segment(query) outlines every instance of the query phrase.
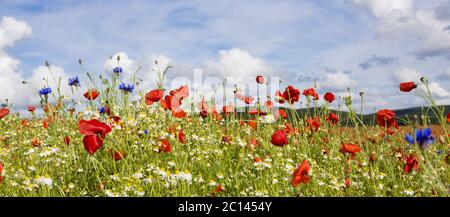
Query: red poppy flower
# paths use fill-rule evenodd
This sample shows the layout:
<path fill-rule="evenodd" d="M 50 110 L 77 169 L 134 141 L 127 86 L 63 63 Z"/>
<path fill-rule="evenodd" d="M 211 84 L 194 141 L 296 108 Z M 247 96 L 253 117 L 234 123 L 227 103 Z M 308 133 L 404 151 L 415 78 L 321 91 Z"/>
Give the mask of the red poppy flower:
<path fill-rule="evenodd" d="M 295 88 L 291 86 L 288 86 L 283 93 L 283 98 L 289 102 L 291 104 L 298 102 L 300 95 L 300 90 Z"/>
<path fill-rule="evenodd" d="M 177 89 L 173 90 L 170 91 L 170 95 L 180 97 L 181 99 L 179 100 L 181 100 L 189 96 L 189 89 L 187 85 L 184 85 Z"/>
<path fill-rule="evenodd" d="M 92 155 L 93 154 L 102 146 L 103 142 L 104 139 L 107 134 L 112 131 L 111 127 L 108 125 L 104 123 L 94 119 L 88 121 L 84 120 L 80 120 L 78 124 L 78 128 L 80 133 L 84 135 L 83 142 L 85 148 L 88 153 Z"/>
<path fill-rule="evenodd" d="M 378 125 L 382 127 L 386 127 L 385 126 L 388 128 L 392 127 L 398 128 L 398 125 L 395 119 L 395 115 L 394 111 L 387 109 L 382 109 L 384 110 L 379 110 L 377 113 L 377 117 Z"/>
<path fill-rule="evenodd" d="M 246 96 L 242 95 L 238 92 L 236 92 L 235 95 L 237 98 L 238 99 L 246 103 L 247 104 L 251 104 L 253 102 L 254 98 L 250 96 Z"/>
<path fill-rule="evenodd" d="M 400 91 L 405 92 L 409 92 L 416 88 L 417 88 L 417 84 L 414 82 L 402 82 L 404 83 L 400 83 Z"/>
<path fill-rule="evenodd" d="M 35 113 L 36 108 L 33 106 L 31 105 L 27 107 L 27 109 L 28 111 L 33 113 L 34 111 Z"/>
<path fill-rule="evenodd" d="M 264 77 L 260 75 L 256 77 L 256 82 L 259 84 L 263 84 L 265 79 L 264 78 Z"/>
<path fill-rule="evenodd" d="M 332 125 L 337 124 L 339 121 L 339 117 L 335 114 L 331 112 L 330 111 L 329 117 L 328 115 L 327 120 L 331 126 Z"/>
<path fill-rule="evenodd" d="M 294 171 L 292 181 L 291 183 L 293 187 L 295 187 L 299 185 L 301 183 L 307 183 L 311 180 L 310 179 L 308 175 L 310 170 L 310 166 L 306 160 L 303 160 L 300 166 Z"/>
<path fill-rule="evenodd" d="M 161 105 L 164 109 L 174 111 L 178 110 L 181 105 L 181 101 L 179 100 L 175 100 L 177 99 L 173 97 L 175 96 L 170 95 L 166 95 L 163 99 L 160 100 Z"/>
<path fill-rule="evenodd" d="M 314 100 L 318 100 L 319 98 L 319 97 L 317 93 L 314 88 L 308 88 L 310 89 L 306 89 L 303 91 L 303 95 L 305 96 L 309 96 L 313 97 Z"/>
<path fill-rule="evenodd" d="M 274 116 L 275 116 L 276 119 L 281 116 L 283 119 L 287 119 L 288 117 L 287 113 L 283 110 L 281 109 L 280 109 L 276 111 Z"/>
<path fill-rule="evenodd" d="M 182 103 L 182 100 L 189 96 L 189 92 L 188 85 L 187 87 L 186 85 L 174 90 L 172 90 L 170 91 L 170 95 L 168 95 L 164 98 L 165 99 L 160 101 L 162 106 L 166 109 L 170 109 L 170 110 L 174 111 L 178 110 Z"/>
<path fill-rule="evenodd" d="M 95 90 L 88 90 L 88 91 L 84 93 L 84 97 L 89 100 L 95 100 L 99 95 L 99 93 Z"/>
<path fill-rule="evenodd" d="M 311 131 L 316 131 L 318 130 L 320 126 L 320 122 L 319 117 L 315 117 L 314 119 L 307 119 L 306 121 Z"/>
<path fill-rule="evenodd" d="M 275 93 L 275 99 L 278 103 L 283 104 L 285 103 L 285 99 L 283 95 L 278 89 Z"/>
<path fill-rule="evenodd" d="M 222 111 L 224 113 L 234 113 L 235 111 L 234 106 L 232 105 L 226 105 L 228 106 L 223 106 Z"/>
<path fill-rule="evenodd" d="M 450 124 L 450 111 L 447 115 L 447 122 L 449 122 Z"/>
<path fill-rule="evenodd" d="M 39 140 L 41 139 L 35 138 L 34 137 L 31 141 L 33 147 L 38 147 L 43 143 Z"/>
<path fill-rule="evenodd" d="M 245 124 L 246 124 L 254 130 L 256 130 L 257 126 L 257 120 L 256 122 L 254 118 L 251 119 L 247 121 L 242 121 L 240 122 L 240 126 L 244 125 Z"/>
<path fill-rule="evenodd" d="M 258 138 L 250 138 L 249 142 L 251 147 L 251 148 L 255 148 L 259 146 L 260 146 L 260 142 L 256 139 Z"/>
<path fill-rule="evenodd" d="M 1 119 L 9 114 L 10 112 L 8 108 L 0 108 L 0 119 Z"/>
<path fill-rule="evenodd" d="M 94 119 L 90 120 L 80 120 L 78 124 L 78 128 L 80 133 L 83 135 L 87 136 L 88 135 L 96 135 L 100 134 L 103 138 L 107 134 L 112 131 L 111 127 L 108 125 L 98 120 Z"/>
<path fill-rule="evenodd" d="M 263 116 L 267 115 L 267 113 L 262 111 L 258 109 L 250 109 L 248 113 L 250 115 L 256 115 Z"/>
<path fill-rule="evenodd" d="M 69 136 L 65 136 L 64 138 L 64 142 L 66 145 L 70 145 L 70 137 Z"/>
<path fill-rule="evenodd" d="M 289 134 L 290 135 L 294 135 L 298 133 L 298 129 L 293 127 L 292 126 L 291 124 L 287 123 L 284 124 L 285 128 L 284 129 L 285 133 Z"/>
<path fill-rule="evenodd" d="M 187 117 L 187 113 L 183 110 L 182 109 L 178 109 L 178 110 L 172 112 L 172 116 L 176 118 L 183 118 Z"/>
<path fill-rule="evenodd" d="M 160 141 L 159 148 L 159 152 L 163 151 L 167 153 L 171 151 L 171 146 L 170 142 L 166 139 L 165 138 L 161 140 Z"/>
<path fill-rule="evenodd" d="M 43 128 L 48 129 L 49 127 L 48 122 L 47 121 L 43 121 Z"/>
<path fill-rule="evenodd" d="M 419 169 L 419 165 L 418 158 L 416 155 L 412 154 L 410 154 L 407 158 L 405 162 L 404 172 L 407 174 L 412 170 L 418 171 L 417 170 Z"/>
<path fill-rule="evenodd" d="M 259 157 L 254 157 L 254 162 L 258 163 L 259 162 L 263 162 L 263 159 Z"/>
<path fill-rule="evenodd" d="M 91 155 L 95 153 L 98 149 L 100 149 L 103 143 L 103 140 L 96 135 L 86 135 L 88 136 L 84 136 L 83 141 L 84 147 L 87 152 Z"/>
<path fill-rule="evenodd" d="M 289 141 L 288 140 L 286 133 L 285 134 L 284 130 L 276 130 L 272 135 L 271 139 L 271 143 L 276 146 L 282 146 L 287 145 Z"/>
<path fill-rule="evenodd" d="M 328 93 L 325 93 L 324 98 L 328 103 L 332 103 L 336 98 L 334 94 L 330 92 L 326 92 Z"/>
<path fill-rule="evenodd" d="M 161 100 L 164 94 L 164 91 L 160 89 L 156 89 L 148 92 L 145 96 L 145 101 L 147 105 L 151 105 L 155 102 L 157 102 Z"/>
<path fill-rule="evenodd" d="M 354 159 L 352 158 L 356 157 L 356 153 L 360 152 L 362 150 L 359 146 L 355 144 L 350 143 L 348 144 L 341 144 L 340 152 L 344 154 L 346 153 L 350 154 L 350 159 Z"/>
<path fill-rule="evenodd" d="M 184 144 L 186 143 L 186 140 L 184 132 L 182 129 L 180 129 L 178 134 L 178 138 L 181 143 Z"/>
<path fill-rule="evenodd" d="M 24 127 L 28 126 L 29 124 L 28 120 L 25 119 L 21 121 L 21 126 Z"/>

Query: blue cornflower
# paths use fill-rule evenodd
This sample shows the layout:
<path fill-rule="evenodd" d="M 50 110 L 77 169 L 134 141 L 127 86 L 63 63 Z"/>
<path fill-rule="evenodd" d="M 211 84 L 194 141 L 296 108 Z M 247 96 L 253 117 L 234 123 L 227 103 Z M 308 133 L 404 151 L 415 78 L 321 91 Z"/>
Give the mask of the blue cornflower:
<path fill-rule="evenodd" d="M 416 141 L 418 145 L 419 144 L 422 149 L 433 143 L 435 138 L 434 137 L 432 134 L 432 132 L 431 128 L 425 128 L 423 129 L 416 129 L 415 137 L 416 137 L 414 142 L 414 138 L 412 135 L 408 134 L 405 135 L 405 140 L 410 144 L 415 144 Z"/>
<path fill-rule="evenodd" d="M 101 107 L 98 109 L 100 114 L 104 114 L 106 112 L 106 108 L 105 107 Z"/>
<path fill-rule="evenodd" d="M 39 94 L 42 95 L 47 95 L 51 93 L 52 91 L 53 90 L 49 87 L 45 88 L 41 88 L 43 89 L 39 90 Z"/>
<path fill-rule="evenodd" d="M 145 129 L 144 132 L 144 134 L 148 134 L 149 133 L 148 129 Z"/>
<path fill-rule="evenodd" d="M 122 67 L 115 67 L 113 70 L 114 73 L 122 73 L 123 71 Z"/>
<path fill-rule="evenodd" d="M 72 78 L 69 78 L 68 83 L 69 86 L 80 86 L 80 82 L 78 77 L 76 76 Z"/>
<path fill-rule="evenodd" d="M 125 92 L 129 92 L 129 93 L 133 92 L 134 88 L 134 85 L 133 84 L 129 84 L 127 85 L 123 83 L 122 82 L 119 86 L 119 89 Z"/>

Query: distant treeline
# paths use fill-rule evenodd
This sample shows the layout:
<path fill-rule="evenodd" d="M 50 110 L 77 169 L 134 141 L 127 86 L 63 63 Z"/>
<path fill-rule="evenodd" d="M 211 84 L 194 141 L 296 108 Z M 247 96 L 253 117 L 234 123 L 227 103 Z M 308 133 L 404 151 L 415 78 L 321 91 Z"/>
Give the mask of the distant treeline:
<path fill-rule="evenodd" d="M 395 112 L 397 121 L 399 125 L 407 125 L 409 121 L 413 121 L 414 118 L 418 118 L 414 121 L 421 123 L 425 121 L 429 124 L 438 124 L 438 120 L 432 109 L 424 106 L 425 107 L 416 107 L 403 109 L 393 110 Z M 313 108 L 308 109 L 304 108 L 302 109 L 296 109 L 297 114 L 302 118 L 307 116 L 310 117 L 314 116 L 314 112 L 318 115 L 322 114 L 322 109 L 320 108 L 315 109 Z M 372 125 L 376 124 L 376 113 L 367 114 L 363 114 L 361 118 L 361 114 L 355 112 L 358 118 L 363 119 L 364 125 Z M 353 125 L 349 118 L 349 112 L 344 111 L 330 110 L 339 115 L 341 121 L 341 125 Z M 251 118 L 246 112 L 242 112 L 244 108 L 239 108 L 239 112 L 237 112 L 237 115 L 243 118 Z M 445 111 L 444 114 L 446 115 L 450 110 L 450 104 L 445 106 L 439 106 L 444 107 Z M 289 110 L 288 114 L 290 114 L 290 110 L 285 108 L 279 108 L 285 110 Z M 251 108 L 247 108 L 247 112 L 248 110 Z"/>

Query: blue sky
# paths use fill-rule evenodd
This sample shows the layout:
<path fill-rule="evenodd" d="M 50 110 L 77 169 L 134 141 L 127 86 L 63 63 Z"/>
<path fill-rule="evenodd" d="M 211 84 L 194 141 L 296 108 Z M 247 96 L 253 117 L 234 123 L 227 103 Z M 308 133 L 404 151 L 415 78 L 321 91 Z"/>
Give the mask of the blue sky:
<path fill-rule="evenodd" d="M 16 79 L 36 80 L 38 68 L 46 60 L 58 67 L 62 75 L 69 76 L 79 72 L 77 61 L 80 56 L 89 71 L 104 72 L 107 58 L 123 51 L 131 61 L 129 67 L 133 68 L 137 64 L 150 66 L 151 58 L 158 57 L 169 60 L 174 66 L 173 76 L 187 74 L 198 67 L 209 74 L 227 76 L 230 70 L 229 76 L 241 75 L 252 76 L 259 73 L 280 76 L 286 85 L 291 84 L 303 89 L 312 86 L 315 80 L 321 93 L 331 90 L 344 96 L 348 86 L 356 93 L 366 91 L 368 108 L 377 107 L 389 107 L 396 108 L 422 105 L 423 101 L 408 99 L 398 91 L 398 82 L 406 80 L 417 80 L 425 74 L 433 83 L 433 92 L 440 103 L 450 104 L 450 32 L 445 28 L 450 26 L 449 1 L 445 0 L 420 1 L 416 0 L 379 0 L 261 1 L 147 1 L 135 0 L 125 1 L 111 0 L 107 1 L 29 0 L 2 0 L 0 4 L 0 17 L 10 17 L 19 22 L 24 22 L 31 29 L 31 33 L 23 33 L 12 40 L 6 40 L 7 35 L 0 35 L 0 40 L 9 41 L 4 48 L 0 47 L 3 57 L 20 61 L 8 71 L 0 71 L 4 77 L 16 72 Z M 19 106 L 27 102 L 17 102 Z"/>

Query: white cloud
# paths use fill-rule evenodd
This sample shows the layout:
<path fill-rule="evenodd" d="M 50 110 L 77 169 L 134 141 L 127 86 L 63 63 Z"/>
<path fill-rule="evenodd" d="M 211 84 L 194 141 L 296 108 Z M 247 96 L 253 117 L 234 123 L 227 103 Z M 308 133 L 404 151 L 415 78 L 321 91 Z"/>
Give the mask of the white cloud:
<path fill-rule="evenodd" d="M 421 89 L 426 91 L 425 85 L 420 82 L 420 78 L 423 76 L 422 73 L 416 71 L 416 70 L 409 68 L 403 68 L 395 72 L 393 76 L 394 79 L 397 83 L 406 82 L 412 81 L 420 84 Z M 442 87 L 440 83 L 436 82 L 430 82 L 428 85 L 430 91 L 433 95 L 434 96 L 440 99 L 442 99 L 450 96 L 450 94 L 446 89 Z"/>
<path fill-rule="evenodd" d="M 397 83 L 413 81 L 416 82 L 418 82 L 422 76 L 421 73 L 420 73 L 413 69 L 409 68 L 403 68 L 399 70 L 398 70 L 394 73 L 393 77 Z"/>
<path fill-rule="evenodd" d="M 22 40 L 24 38 L 31 36 L 32 32 L 32 30 L 30 26 L 26 23 L 22 21 L 19 21 L 11 17 L 3 17 L 1 22 L 0 25 L 0 50 L 2 50 L 7 47 L 11 47 L 14 46 L 15 42 L 18 41 Z"/>
<path fill-rule="evenodd" d="M 258 75 L 267 75 L 271 73 L 272 69 L 266 65 L 266 63 L 261 59 L 252 56 L 246 51 L 242 50 L 238 48 L 234 48 L 229 50 L 220 50 L 218 59 L 212 60 L 207 60 L 205 63 L 203 68 L 206 73 L 211 74 L 215 74 L 223 78 L 235 80 L 241 80 L 248 77 L 255 77 Z"/>
<path fill-rule="evenodd" d="M 439 84 L 440 83 L 434 82 L 430 82 L 428 86 L 430 91 L 433 95 L 433 96 L 438 98 L 439 99 L 444 99 L 450 97 L 450 93 Z M 424 89 L 425 89 L 424 85 L 421 85 L 421 88 Z"/>
<path fill-rule="evenodd" d="M 39 66 L 35 69 L 30 77 L 24 77 L 21 72 L 20 67 L 20 61 L 9 55 L 9 54 L 2 50 L 7 47 L 13 47 L 17 41 L 19 41 L 27 37 L 31 36 L 32 29 L 28 24 L 10 17 L 3 17 L 0 27 L 0 93 L 2 93 L 1 100 L 8 99 L 8 102 L 12 103 L 14 107 L 19 109 L 25 107 L 25 106 L 39 103 L 39 98 L 37 95 L 36 91 L 47 85 L 44 79 L 48 81 L 48 87 L 49 85 L 56 94 L 57 81 L 61 78 L 61 94 L 68 94 L 69 90 L 67 83 L 68 77 L 63 68 L 51 65 L 50 67 L 51 75 L 46 66 Z M 28 81 L 30 84 L 25 85 L 21 82 Z"/>
<path fill-rule="evenodd" d="M 14 46 L 15 42 L 20 40 L 31 35 L 31 27 L 22 21 L 18 21 L 13 18 L 9 17 L 3 17 L 0 26 L 0 90 L 1 96 L 0 100 L 4 100 L 7 99 L 11 103 L 22 105 L 29 99 L 29 93 L 22 91 L 18 91 L 18 87 L 22 84 L 23 78 L 19 69 L 20 61 L 11 56 L 2 49 Z"/>
<path fill-rule="evenodd" d="M 405 48 L 411 47 L 409 51 L 419 59 L 424 59 L 430 57 L 443 56 L 450 59 L 450 32 L 445 30 L 450 24 L 450 20 L 444 20 L 436 18 L 436 11 L 441 8 L 425 9 L 413 10 L 413 0 L 353 0 L 353 3 L 366 7 L 377 17 L 379 22 L 377 28 L 377 37 L 387 41 L 394 41 L 398 44 L 401 44 Z"/>
<path fill-rule="evenodd" d="M 344 73 L 340 71 L 339 71 L 335 73 L 328 73 L 325 75 L 325 79 L 323 81 L 319 82 L 319 87 L 322 89 L 333 91 L 343 91 L 357 84 L 357 82 L 356 81 L 351 79 L 349 75 Z"/>
<path fill-rule="evenodd" d="M 399 12 L 406 13 L 410 12 L 412 8 L 412 0 L 353 0 L 354 3 L 365 7 L 378 18 L 383 18 L 388 16 L 397 11 Z"/>

